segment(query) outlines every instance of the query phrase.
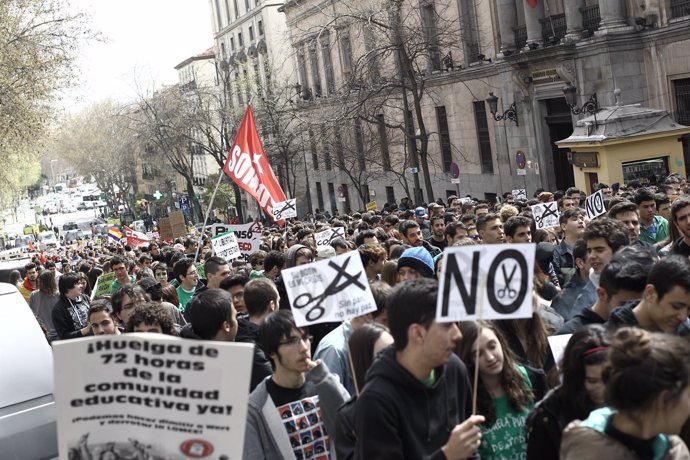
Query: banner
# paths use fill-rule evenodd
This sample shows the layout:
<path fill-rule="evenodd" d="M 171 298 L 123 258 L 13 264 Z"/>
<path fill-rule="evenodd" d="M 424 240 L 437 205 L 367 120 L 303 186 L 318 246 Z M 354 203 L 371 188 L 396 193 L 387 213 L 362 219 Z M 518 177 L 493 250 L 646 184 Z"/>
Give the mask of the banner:
<path fill-rule="evenodd" d="M 314 234 L 315 241 L 317 247 L 330 245 L 333 240 L 337 238 L 345 238 L 345 229 L 342 227 L 332 227 L 321 232 Z"/>
<path fill-rule="evenodd" d="M 273 210 L 273 217 L 275 221 L 283 220 L 287 218 L 297 218 L 296 199 L 294 198 L 282 202 L 275 203 Z"/>
<path fill-rule="evenodd" d="M 62 341 L 53 343 L 55 387 L 54 394 L 57 414 L 59 454 L 61 459 L 103 459 L 107 458 L 136 459 L 242 458 L 250 376 L 254 351 L 251 344 L 181 339 L 160 334 L 137 334 L 102 336 Z"/>
<path fill-rule="evenodd" d="M 541 229 L 555 227 L 559 227 L 559 219 L 560 215 L 557 202 L 548 202 L 531 206 L 532 212 L 537 229 Z"/>
<path fill-rule="evenodd" d="M 263 149 L 255 123 L 251 106 L 248 106 L 229 154 L 223 170 L 236 184 L 252 196 L 259 204 L 262 209 L 272 218 L 275 203 L 286 201 L 286 197 L 275 176 Z"/>
<path fill-rule="evenodd" d="M 317 323 L 342 321 L 363 315 L 377 309 L 358 251 L 352 251 L 342 255 L 308 264 L 281 270 L 296 325 L 302 327 Z"/>
<path fill-rule="evenodd" d="M 213 250 L 216 256 L 221 257 L 228 261 L 241 257 L 241 255 L 237 239 L 233 231 L 229 231 L 212 237 L 212 244 Z"/>
<path fill-rule="evenodd" d="M 142 232 L 136 231 L 124 225 L 125 234 L 127 239 L 127 245 L 135 249 L 140 246 L 149 244 L 150 239 L 146 234 Z"/>
<path fill-rule="evenodd" d="M 446 248 L 443 254 L 436 318 L 437 322 L 464 321 L 473 321 L 481 319 L 507 319 L 532 317 L 533 307 L 532 303 L 533 295 L 532 291 L 536 244 L 521 244 L 495 245 L 489 244 L 471 246 Z"/>
<path fill-rule="evenodd" d="M 220 235 L 229 231 L 233 232 L 237 240 L 239 250 L 244 261 L 248 261 L 249 255 L 254 252 L 259 250 L 261 242 L 263 227 L 259 221 L 241 225 L 218 224 L 214 224 L 207 227 L 210 232 L 212 237 Z"/>

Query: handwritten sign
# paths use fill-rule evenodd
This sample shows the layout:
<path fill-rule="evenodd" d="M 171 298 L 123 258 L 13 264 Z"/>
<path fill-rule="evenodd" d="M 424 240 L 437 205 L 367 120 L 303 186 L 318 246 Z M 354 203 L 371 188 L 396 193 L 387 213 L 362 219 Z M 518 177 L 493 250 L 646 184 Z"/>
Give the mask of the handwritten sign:
<path fill-rule="evenodd" d="M 606 212 L 604 204 L 603 194 L 602 190 L 598 190 L 598 191 L 591 195 L 586 198 L 585 206 L 587 214 L 588 219 L 591 220 L 602 214 Z"/>
<path fill-rule="evenodd" d="M 188 340 L 157 334 L 126 334 L 118 336 L 101 336 L 54 342 L 55 401 L 58 418 L 58 441 L 60 458 L 102 459 L 107 458 L 242 458 L 249 386 L 253 355 L 253 344 Z"/>
<path fill-rule="evenodd" d="M 526 189 L 516 189 L 511 192 L 515 200 L 526 200 L 527 198 Z"/>
<path fill-rule="evenodd" d="M 229 231 L 215 236 L 211 238 L 213 250 L 216 255 L 223 258 L 228 261 L 241 257 L 241 254 L 236 236 L 233 231 Z"/>
<path fill-rule="evenodd" d="M 281 220 L 289 218 L 293 218 L 297 217 L 296 200 L 297 199 L 293 198 L 282 202 L 275 203 L 272 209 L 273 216 L 275 221 Z"/>
<path fill-rule="evenodd" d="M 99 276 L 96 281 L 96 284 L 92 292 L 92 299 L 105 295 L 110 295 L 111 293 L 112 286 L 116 279 L 116 276 L 114 272 L 110 272 Z"/>
<path fill-rule="evenodd" d="M 365 206 L 367 211 L 376 211 L 378 210 L 376 201 L 367 202 Z"/>
<path fill-rule="evenodd" d="M 342 227 L 332 227 L 330 228 L 318 233 L 315 233 L 314 236 L 317 247 L 330 245 L 333 240 L 337 238 L 345 238 L 345 229 Z"/>
<path fill-rule="evenodd" d="M 437 306 L 436 320 L 440 322 L 461 321 L 472 321 L 480 319 L 500 319 L 527 318 L 532 316 L 532 285 L 536 246 L 532 244 L 513 244 L 509 245 L 481 245 L 445 248 L 443 258 Z"/>
<path fill-rule="evenodd" d="M 331 258 L 296 267 L 285 269 L 281 272 L 284 280 L 296 324 L 301 327 L 319 323 L 341 321 L 360 316 L 375 310 L 376 306 L 359 254 L 354 251 Z"/>
<path fill-rule="evenodd" d="M 557 202 L 548 202 L 531 206 L 532 211 L 537 229 L 541 229 L 555 227 L 559 226 L 560 211 L 559 213 Z"/>
<path fill-rule="evenodd" d="M 241 225 L 214 224 L 206 228 L 211 232 L 212 237 L 220 235 L 229 231 L 233 231 L 237 240 L 238 246 L 243 260 L 247 261 L 250 254 L 260 249 L 261 239 L 263 227 L 260 222 L 252 222 L 252 223 Z"/>

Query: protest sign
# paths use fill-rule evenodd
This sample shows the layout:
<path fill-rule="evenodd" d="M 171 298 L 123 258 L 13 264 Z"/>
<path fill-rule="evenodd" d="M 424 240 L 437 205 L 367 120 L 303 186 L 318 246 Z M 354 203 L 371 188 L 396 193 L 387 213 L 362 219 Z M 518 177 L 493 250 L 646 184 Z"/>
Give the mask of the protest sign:
<path fill-rule="evenodd" d="M 526 190 L 524 189 L 516 189 L 511 192 L 515 200 L 525 200 L 527 199 Z"/>
<path fill-rule="evenodd" d="M 233 231 L 229 231 L 212 237 L 212 244 L 213 250 L 216 256 L 221 257 L 228 261 L 241 257 L 241 255 L 236 236 Z"/>
<path fill-rule="evenodd" d="M 197 273 L 199 277 L 200 278 L 204 279 L 206 278 L 205 267 L 204 263 L 199 262 L 195 264 L 195 265 L 197 269 Z"/>
<path fill-rule="evenodd" d="M 112 286 L 116 279 L 116 276 L 114 272 L 109 272 L 98 277 L 92 293 L 92 299 L 105 295 L 110 295 Z"/>
<path fill-rule="evenodd" d="M 548 202 L 531 206 L 532 212 L 537 229 L 541 229 L 555 227 L 559 226 L 559 220 L 560 214 L 557 202 Z"/>
<path fill-rule="evenodd" d="M 243 260 L 247 261 L 251 253 L 258 251 L 261 243 L 261 236 L 264 228 L 260 222 L 253 222 L 251 223 L 242 225 L 220 224 L 214 224 L 206 228 L 211 232 L 211 237 L 220 235 L 229 231 L 233 231 L 237 240 L 238 246 Z"/>
<path fill-rule="evenodd" d="M 334 239 L 339 237 L 344 238 L 345 236 L 345 229 L 342 227 L 332 227 L 321 232 L 314 234 L 315 241 L 317 247 L 330 245 L 330 244 Z"/>
<path fill-rule="evenodd" d="M 440 322 L 461 321 L 471 321 L 481 319 L 506 319 L 531 317 L 533 312 L 532 299 L 533 274 L 535 258 L 535 244 L 511 244 L 509 245 L 481 245 L 445 248 L 443 258 L 437 306 L 436 320 Z"/>
<path fill-rule="evenodd" d="M 589 195 L 586 199 L 585 206 L 587 214 L 588 220 L 591 220 L 602 214 L 604 214 L 606 211 L 604 203 L 603 194 L 602 190 L 598 190 L 595 194 Z"/>
<path fill-rule="evenodd" d="M 293 198 L 282 202 L 275 203 L 272 210 L 273 216 L 275 221 L 282 220 L 288 218 L 293 218 L 297 217 L 296 200 L 297 199 Z"/>
<path fill-rule="evenodd" d="M 378 210 L 376 201 L 372 201 L 367 203 L 366 204 L 366 210 L 369 211 L 376 211 Z"/>
<path fill-rule="evenodd" d="M 566 347 L 572 335 L 573 334 L 564 334 L 562 335 L 548 336 L 548 341 L 556 366 L 560 368 L 560 362 L 563 356 Z"/>
<path fill-rule="evenodd" d="M 127 334 L 118 336 L 101 336 L 54 342 L 55 401 L 58 418 L 58 439 L 60 459 L 134 458 L 139 459 L 242 458 L 248 394 L 253 355 L 253 344 L 186 340 L 159 334 Z"/>
<path fill-rule="evenodd" d="M 368 313 L 377 309 L 358 251 L 354 251 L 331 258 L 292 268 L 283 269 L 282 274 L 296 324 L 301 327 L 319 323 L 342 321 Z"/>

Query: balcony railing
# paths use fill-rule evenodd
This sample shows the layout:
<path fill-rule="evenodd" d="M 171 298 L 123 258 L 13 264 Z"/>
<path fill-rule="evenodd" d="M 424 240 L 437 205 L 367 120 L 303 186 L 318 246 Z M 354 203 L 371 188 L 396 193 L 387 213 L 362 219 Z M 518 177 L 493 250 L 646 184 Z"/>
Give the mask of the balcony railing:
<path fill-rule="evenodd" d="M 599 27 L 601 21 L 599 5 L 595 3 L 595 5 L 588 6 L 580 9 L 583 17 L 583 30 L 585 36 L 591 36 Z"/>
<path fill-rule="evenodd" d="M 542 31 L 543 44 L 545 47 L 558 44 L 563 37 L 565 37 L 567 27 L 566 22 L 565 14 L 558 14 L 540 20 Z"/>
<path fill-rule="evenodd" d="M 671 18 L 677 18 L 686 16 L 690 15 L 690 0 L 670 0 L 670 6 Z"/>
<path fill-rule="evenodd" d="M 526 45 L 527 39 L 527 31 L 526 26 L 521 26 L 514 29 L 514 37 L 516 45 L 516 48 L 518 51 L 523 49 Z"/>

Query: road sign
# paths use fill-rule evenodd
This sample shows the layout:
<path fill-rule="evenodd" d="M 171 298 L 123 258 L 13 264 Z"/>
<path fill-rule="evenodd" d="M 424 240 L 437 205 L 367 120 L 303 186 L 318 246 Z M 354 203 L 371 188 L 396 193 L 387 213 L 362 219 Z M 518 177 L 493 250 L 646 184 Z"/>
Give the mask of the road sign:
<path fill-rule="evenodd" d="M 516 162 L 518 169 L 524 169 L 526 166 L 526 156 L 524 152 L 520 150 L 518 150 L 515 156 Z"/>
<path fill-rule="evenodd" d="M 412 167 L 407 169 L 407 172 L 413 174 L 418 173 L 418 168 L 414 167 Z"/>
<path fill-rule="evenodd" d="M 461 182 L 459 178 L 453 178 L 449 181 L 453 184 L 460 184 Z"/>
<path fill-rule="evenodd" d="M 459 178 L 460 173 L 460 169 L 458 164 L 454 162 L 451 162 L 450 167 L 450 174 L 453 179 L 455 179 Z"/>

